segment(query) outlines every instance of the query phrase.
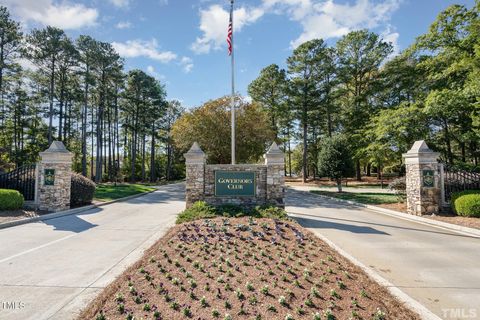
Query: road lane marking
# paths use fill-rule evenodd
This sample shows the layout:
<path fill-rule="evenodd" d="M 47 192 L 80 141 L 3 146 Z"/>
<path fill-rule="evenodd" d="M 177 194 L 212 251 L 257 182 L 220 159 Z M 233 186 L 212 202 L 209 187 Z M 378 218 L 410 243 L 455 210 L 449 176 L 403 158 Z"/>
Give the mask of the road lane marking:
<path fill-rule="evenodd" d="M 69 235 L 59 239 L 52 241 L 36 247 L 30 249 L 5 258 L 0 260 L 0 263 L 6 262 L 7 261 L 18 257 L 32 252 L 43 248 L 62 241 L 75 236 L 78 235 L 74 233 L 74 234 Z"/>

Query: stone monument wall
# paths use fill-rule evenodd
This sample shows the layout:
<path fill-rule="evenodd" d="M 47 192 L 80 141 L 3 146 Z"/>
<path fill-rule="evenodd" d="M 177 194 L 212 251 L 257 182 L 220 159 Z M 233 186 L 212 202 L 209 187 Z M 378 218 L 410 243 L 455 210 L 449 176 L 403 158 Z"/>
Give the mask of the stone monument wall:
<path fill-rule="evenodd" d="M 265 155 L 265 164 L 240 164 L 234 165 L 206 164 L 206 156 L 200 148 L 195 142 L 189 152 L 185 154 L 186 164 L 186 204 L 187 208 L 197 201 L 205 201 L 210 204 L 215 205 L 232 204 L 250 207 L 261 205 L 273 205 L 281 207 L 285 206 L 284 200 L 285 192 L 284 167 L 284 155 L 275 143 Z M 222 196 L 216 195 L 215 188 L 215 172 L 247 172 L 255 174 L 255 188 L 254 195 L 244 196 L 232 195 Z"/>

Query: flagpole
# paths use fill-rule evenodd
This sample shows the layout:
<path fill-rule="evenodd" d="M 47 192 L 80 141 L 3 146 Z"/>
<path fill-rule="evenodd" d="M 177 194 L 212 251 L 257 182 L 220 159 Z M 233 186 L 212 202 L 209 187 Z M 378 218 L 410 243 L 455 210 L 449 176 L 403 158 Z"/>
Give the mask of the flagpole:
<path fill-rule="evenodd" d="M 235 151 L 235 139 L 236 141 L 235 134 L 235 79 L 234 74 L 235 76 L 234 70 L 235 72 L 234 65 L 235 67 L 234 54 L 233 31 L 233 12 L 234 0 L 231 0 L 231 23 L 232 27 L 231 44 L 231 75 L 232 79 L 231 80 L 232 84 L 231 101 L 231 163 L 233 166 L 236 162 Z"/>

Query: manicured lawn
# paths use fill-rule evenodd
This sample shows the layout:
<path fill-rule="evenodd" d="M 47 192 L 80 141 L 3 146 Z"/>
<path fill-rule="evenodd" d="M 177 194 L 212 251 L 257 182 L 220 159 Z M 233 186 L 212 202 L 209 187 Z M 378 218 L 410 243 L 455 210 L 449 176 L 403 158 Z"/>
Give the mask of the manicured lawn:
<path fill-rule="evenodd" d="M 383 204 L 398 203 L 398 198 L 395 194 L 375 193 L 354 193 L 342 192 L 342 193 L 326 191 L 313 190 L 310 192 L 317 194 L 333 197 L 345 200 L 349 200 L 357 202 L 364 204 L 369 204 L 374 205 Z"/>
<path fill-rule="evenodd" d="M 117 199 L 137 194 L 152 191 L 156 189 L 154 187 L 138 184 L 117 184 L 116 188 L 113 184 L 106 184 L 104 185 L 98 185 L 95 192 L 94 199 L 101 201 L 108 201 Z"/>
<path fill-rule="evenodd" d="M 387 290 L 371 280 L 362 270 L 356 267 L 311 233 L 294 222 L 251 217 L 203 219 L 178 225 L 173 228 L 160 240 L 150 248 L 140 260 L 122 274 L 90 303 L 77 320 L 106 319 L 228 319 L 243 320 L 291 319 L 295 320 L 354 319 L 382 319 L 415 320 L 420 318 L 390 295 Z"/>
<path fill-rule="evenodd" d="M 381 189 L 381 184 L 349 184 L 345 186 L 345 185 L 343 182 L 342 185 L 344 187 L 353 188 L 357 188 L 362 189 L 360 188 L 378 189 L 376 188 Z M 321 185 L 318 187 L 324 188 L 328 188 L 337 189 L 337 186 L 335 185 Z M 384 188 L 385 190 L 388 186 L 388 183 L 384 183 Z"/>

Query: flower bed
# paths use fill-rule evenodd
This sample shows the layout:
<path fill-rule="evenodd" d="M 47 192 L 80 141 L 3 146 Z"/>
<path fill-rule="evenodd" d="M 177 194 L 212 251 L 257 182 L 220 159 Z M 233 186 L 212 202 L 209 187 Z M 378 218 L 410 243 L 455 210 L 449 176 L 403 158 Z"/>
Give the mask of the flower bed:
<path fill-rule="evenodd" d="M 420 319 L 396 300 L 382 287 L 320 240 L 294 222 L 250 217 L 236 218 L 219 218 L 199 220 L 178 225 L 148 250 L 142 259 L 127 270 L 101 293 L 82 313 L 78 319 L 289 319 Z"/>

